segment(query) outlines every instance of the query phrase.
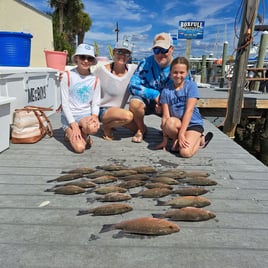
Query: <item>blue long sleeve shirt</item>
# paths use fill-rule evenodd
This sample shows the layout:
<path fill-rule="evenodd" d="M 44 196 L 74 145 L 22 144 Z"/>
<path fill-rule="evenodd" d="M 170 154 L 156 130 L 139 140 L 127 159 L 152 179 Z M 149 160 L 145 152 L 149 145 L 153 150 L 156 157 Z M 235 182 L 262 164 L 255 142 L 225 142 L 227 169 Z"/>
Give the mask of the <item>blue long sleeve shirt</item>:
<path fill-rule="evenodd" d="M 171 81 L 169 77 L 170 66 L 164 67 L 166 68 L 161 68 L 155 60 L 153 55 L 142 60 L 139 64 L 131 79 L 128 87 L 130 94 L 139 96 L 143 98 L 149 99 L 153 99 L 157 98 L 160 94 L 163 88 L 167 86 Z"/>

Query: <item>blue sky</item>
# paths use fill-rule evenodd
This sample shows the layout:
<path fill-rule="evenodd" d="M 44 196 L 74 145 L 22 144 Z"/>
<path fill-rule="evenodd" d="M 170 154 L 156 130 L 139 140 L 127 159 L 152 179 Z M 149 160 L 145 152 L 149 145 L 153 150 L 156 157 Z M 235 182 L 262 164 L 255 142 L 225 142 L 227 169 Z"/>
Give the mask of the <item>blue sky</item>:
<path fill-rule="evenodd" d="M 181 0 L 131 0 L 127 1 L 123 0 L 82 0 L 85 6 L 85 10 L 92 19 L 92 25 L 90 31 L 86 33 L 84 41 L 88 43 L 92 44 L 96 41 L 99 46 L 100 54 L 107 57 L 108 53 L 107 45 L 114 46 L 116 39 L 116 34 L 115 30 L 117 21 L 119 26 L 119 31 L 118 35 L 119 39 L 127 38 L 130 39 L 134 46 L 133 51 L 134 57 L 140 58 L 151 54 L 152 43 L 154 35 L 160 32 L 168 32 L 175 35 L 178 31 L 179 21 L 205 21 L 204 34 L 203 39 L 193 39 L 191 43 L 191 56 L 196 56 L 208 55 L 212 52 L 214 57 L 220 57 L 222 53 L 223 42 L 228 41 L 228 55 L 232 54 L 238 41 L 235 37 L 235 26 L 239 33 L 242 20 L 242 10 L 241 6 L 242 0 L 206 0 L 193 0 L 189 1 Z M 43 12 L 51 11 L 48 4 L 48 0 L 22 0 L 26 3 L 34 7 Z M 268 24 L 268 0 L 260 0 L 259 9 L 259 14 L 264 17 L 264 24 Z M 175 46 L 175 55 L 185 55 L 186 40 L 180 38 Z M 262 32 L 255 32 L 254 37 L 254 42 L 258 43 Z"/>

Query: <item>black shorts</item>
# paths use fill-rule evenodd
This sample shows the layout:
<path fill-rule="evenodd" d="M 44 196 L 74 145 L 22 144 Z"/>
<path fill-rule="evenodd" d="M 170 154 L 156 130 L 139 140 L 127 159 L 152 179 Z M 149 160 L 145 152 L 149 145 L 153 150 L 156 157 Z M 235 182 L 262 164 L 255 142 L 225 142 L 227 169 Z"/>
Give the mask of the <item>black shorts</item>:
<path fill-rule="evenodd" d="M 204 131 L 204 130 L 203 126 L 199 125 L 193 125 L 191 126 L 190 126 L 186 129 L 189 130 L 193 130 L 201 133 L 201 135 Z"/>

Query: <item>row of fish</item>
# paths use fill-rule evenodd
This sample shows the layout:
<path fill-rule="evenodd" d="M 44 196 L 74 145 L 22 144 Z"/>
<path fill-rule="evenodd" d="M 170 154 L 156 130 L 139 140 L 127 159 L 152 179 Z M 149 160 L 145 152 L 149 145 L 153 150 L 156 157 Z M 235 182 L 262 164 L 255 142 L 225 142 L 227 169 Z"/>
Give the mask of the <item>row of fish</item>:
<path fill-rule="evenodd" d="M 84 167 L 62 172 L 64 174 L 54 179 L 49 180 L 46 182 L 62 182 L 45 191 L 57 194 L 71 195 L 84 193 L 93 194 L 93 196 L 87 197 L 87 202 L 92 203 L 96 201 L 111 203 L 79 210 L 77 215 L 91 214 L 94 216 L 106 216 L 126 213 L 133 210 L 132 206 L 126 203 L 117 203 L 115 202 L 128 201 L 135 197 L 156 199 L 156 206 L 168 206 L 172 209 L 162 213 L 155 213 L 150 217 L 143 217 L 125 221 L 110 225 L 104 224 L 100 233 L 116 229 L 121 229 L 126 233 L 130 233 L 150 235 L 163 235 L 178 232 L 181 228 L 171 221 L 202 221 L 217 217 L 214 213 L 203 208 L 211 204 L 211 201 L 203 196 L 209 191 L 202 186 L 209 186 L 216 185 L 217 181 L 207 178 L 210 174 L 204 171 L 186 171 L 178 169 L 158 170 L 151 166 L 142 166 L 130 168 L 123 165 L 113 164 L 100 166 L 93 168 Z M 130 190 L 137 187 L 142 187 L 143 189 L 136 193 L 130 193 Z M 158 199 L 167 196 L 176 196 L 168 200 L 160 200 Z"/>

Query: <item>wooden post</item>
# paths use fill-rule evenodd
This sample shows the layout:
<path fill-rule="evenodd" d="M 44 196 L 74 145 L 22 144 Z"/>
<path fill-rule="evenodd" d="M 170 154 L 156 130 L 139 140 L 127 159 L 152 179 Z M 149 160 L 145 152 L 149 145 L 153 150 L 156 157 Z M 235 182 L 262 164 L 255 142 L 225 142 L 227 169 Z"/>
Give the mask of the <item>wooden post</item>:
<path fill-rule="evenodd" d="M 213 63 L 210 59 L 208 62 L 207 75 L 207 83 L 210 83 L 211 79 L 211 76 Z M 211 54 L 210 53 L 209 58 L 212 58 L 213 55 Z"/>
<path fill-rule="evenodd" d="M 260 45 L 258 53 L 258 59 L 256 67 L 259 68 L 263 68 L 266 51 L 266 48 L 268 44 L 268 32 L 263 32 L 261 36 Z M 259 91 L 260 83 L 259 81 L 255 81 L 254 86 L 254 91 Z M 257 78 L 259 75 L 258 73 Z"/>
<path fill-rule="evenodd" d="M 185 57 L 189 60 L 190 59 L 191 45 L 192 39 L 186 39 L 186 46 Z"/>
<path fill-rule="evenodd" d="M 226 41 L 225 40 L 223 48 L 222 63 L 221 75 L 220 82 L 220 88 L 223 88 L 224 84 L 225 70 L 226 63 L 227 59 L 227 56 L 228 42 Z"/>
<path fill-rule="evenodd" d="M 228 101 L 228 105 L 223 131 L 230 137 L 234 138 L 237 124 L 240 122 L 241 116 L 241 112 L 243 100 L 243 94 L 245 83 L 246 73 L 250 48 L 250 44 L 252 40 L 255 22 L 256 17 L 259 3 L 259 0 L 245 0 L 244 3 L 243 20 L 241 25 L 239 41 L 238 40 L 237 50 L 234 69 L 234 74 L 232 80 L 231 88 Z"/>
<path fill-rule="evenodd" d="M 202 55 L 202 59 L 201 74 L 201 83 L 205 83 L 206 81 L 206 55 Z"/>

